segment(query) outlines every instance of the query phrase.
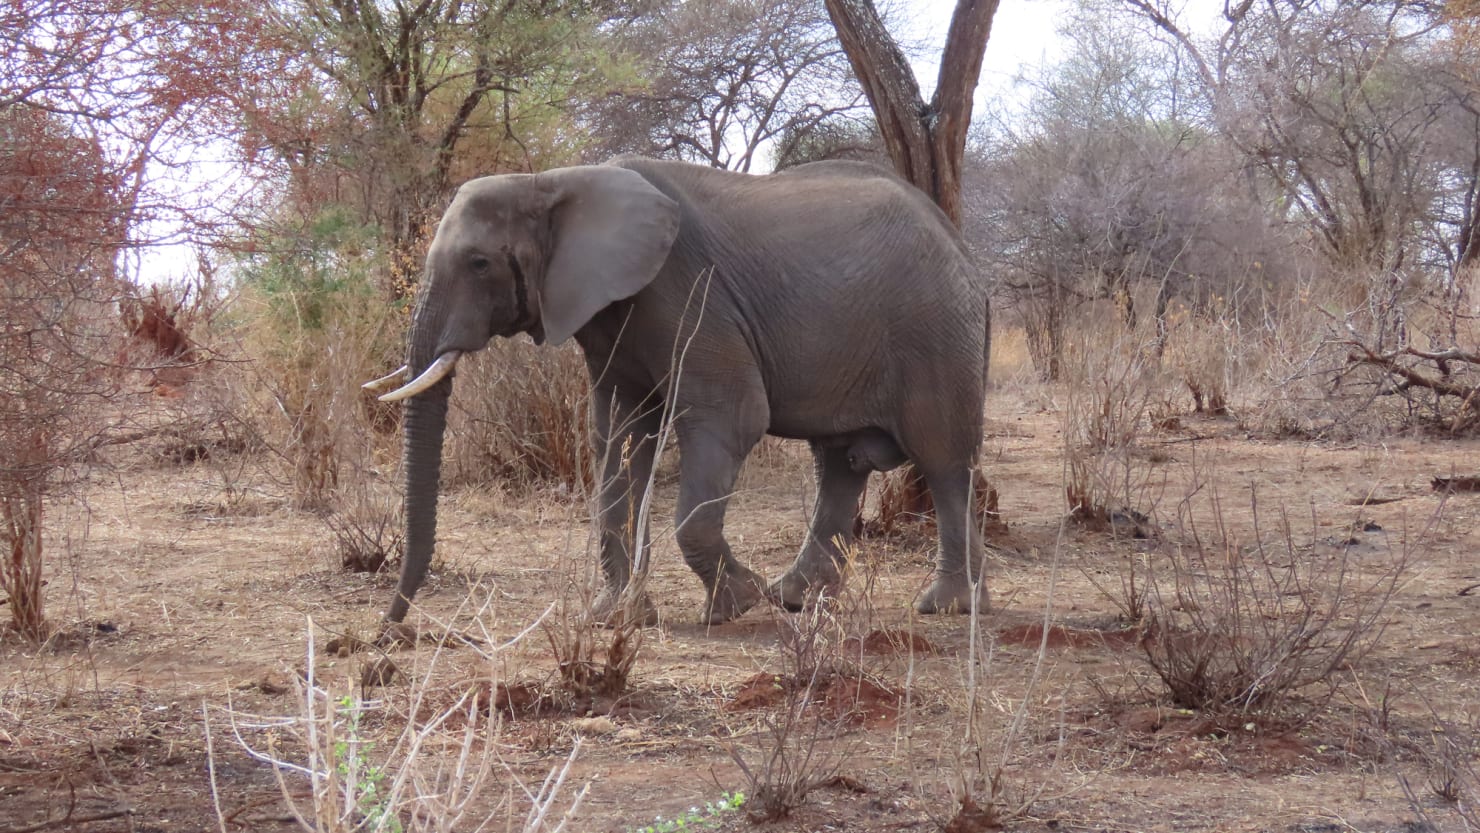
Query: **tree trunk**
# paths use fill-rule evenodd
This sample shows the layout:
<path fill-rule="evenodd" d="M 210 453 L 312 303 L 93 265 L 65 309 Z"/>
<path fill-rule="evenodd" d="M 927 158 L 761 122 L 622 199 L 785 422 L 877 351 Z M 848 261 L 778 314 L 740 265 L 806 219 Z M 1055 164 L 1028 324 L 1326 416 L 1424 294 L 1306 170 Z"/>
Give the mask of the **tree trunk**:
<path fill-rule="evenodd" d="M 873 109 L 884 144 L 899 175 L 931 197 L 953 224 L 960 228 L 963 220 L 961 171 L 975 92 L 998 0 L 958 0 L 949 27 L 934 95 L 928 105 L 922 98 L 920 87 L 904 54 L 888 32 L 871 0 L 824 0 L 842 46 Z M 891 473 L 884 494 L 897 504 L 881 510 L 881 515 L 916 517 L 933 516 L 933 504 L 923 479 L 912 465 Z M 995 494 L 978 472 L 978 506 L 995 505 Z"/>
<path fill-rule="evenodd" d="M 899 175 L 929 195 L 958 228 L 962 221 L 961 170 L 975 91 L 998 0 L 958 0 L 948 32 L 935 92 L 928 104 L 924 101 L 907 59 L 885 27 L 871 0 L 824 0 L 845 51 L 875 113 L 883 141 Z"/>

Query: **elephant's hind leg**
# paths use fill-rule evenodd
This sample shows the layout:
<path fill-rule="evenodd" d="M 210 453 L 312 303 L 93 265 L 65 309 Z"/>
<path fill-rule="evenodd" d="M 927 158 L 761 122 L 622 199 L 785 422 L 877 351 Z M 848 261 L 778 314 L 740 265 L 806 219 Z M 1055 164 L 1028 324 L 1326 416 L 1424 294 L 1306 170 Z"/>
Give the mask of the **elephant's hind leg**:
<path fill-rule="evenodd" d="M 725 511 L 743 460 L 763 434 L 764 419 L 747 429 L 743 421 L 738 427 L 732 417 L 704 422 L 690 412 L 679 423 L 680 474 L 676 539 L 686 562 L 705 584 L 706 596 L 701 622 L 709 624 L 723 623 L 739 616 L 766 597 L 766 586 L 763 579 L 736 559 L 723 533 Z"/>
<path fill-rule="evenodd" d="M 936 507 L 939 542 L 935 579 L 917 603 L 917 611 L 927 614 L 983 612 L 989 610 L 989 596 L 984 575 L 984 552 L 977 520 L 971 511 L 974 504 L 972 471 L 965 463 L 938 469 L 922 469 Z"/>
<path fill-rule="evenodd" d="M 873 466 L 857 466 L 852 449 L 845 447 L 825 447 L 815 442 L 812 445 L 818 490 L 814 512 L 805 543 L 795 562 L 771 588 L 771 592 L 787 610 L 800 611 L 810 597 L 837 590 L 841 583 L 845 548 L 854 541 L 853 528 L 859 500 Z"/>

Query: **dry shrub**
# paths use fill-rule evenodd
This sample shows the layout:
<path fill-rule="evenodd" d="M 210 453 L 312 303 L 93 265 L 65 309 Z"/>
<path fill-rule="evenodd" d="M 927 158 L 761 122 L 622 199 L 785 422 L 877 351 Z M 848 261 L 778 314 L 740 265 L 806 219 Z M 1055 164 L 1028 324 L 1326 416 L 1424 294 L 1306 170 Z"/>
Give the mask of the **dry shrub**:
<path fill-rule="evenodd" d="M 543 627 L 558 669 L 561 686 L 567 695 L 580 700 L 615 698 L 626 691 L 643 642 L 643 617 L 630 612 L 617 614 L 609 623 L 598 622 L 590 615 L 591 595 L 588 589 L 592 582 L 586 581 L 577 586 L 567 582 L 567 590 L 561 597 L 554 620 Z M 629 598 L 635 601 L 641 591 L 640 586 L 633 586 Z"/>
<path fill-rule="evenodd" d="M 859 672 L 847 663 L 846 633 L 830 604 L 815 604 L 798 614 L 786 616 L 776 614 L 778 638 L 776 649 L 779 672 L 757 675 L 752 681 L 774 689 L 774 698 L 766 698 L 770 708 L 760 709 L 745 742 L 729 742 L 727 750 L 747 781 L 746 808 L 752 821 L 772 821 L 789 816 L 813 790 L 837 778 L 849 752 L 839 739 L 853 721 L 849 708 L 820 708 L 828 688 L 841 680 L 860 679 Z"/>
<path fill-rule="evenodd" d="M 288 239 L 264 242 L 261 250 L 243 258 L 240 347 L 252 361 L 251 395 L 260 413 L 267 414 L 262 434 L 269 447 L 287 464 L 293 505 L 303 510 L 326 511 L 334 506 L 337 489 L 346 471 L 368 466 L 374 438 L 386 418 L 360 384 L 384 375 L 386 367 L 400 363 L 404 312 L 380 294 L 376 277 L 385 270 L 383 257 L 376 247 L 374 230 L 358 226 L 345 212 L 328 209 L 299 227 L 278 232 Z"/>
<path fill-rule="evenodd" d="M 411 671 L 403 709 L 393 710 L 391 699 L 367 700 L 346 681 L 326 683 L 317 677 L 313 624 L 310 620 L 305 676 L 292 675 L 297 712 L 278 716 L 251 715 L 232 709 L 203 708 L 211 784 L 217 789 L 215 728 L 225 724 L 234 740 L 250 757 L 271 766 L 285 805 L 300 829 L 322 833 L 361 831 L 441 831 L 505 829 L 536 833 L 558 833 L 567 829 L 585 797 L 589 783 L 567 795 L 567 785 L 583 742 L 577 737 L 565 759 L 555 763 L 542 784 L 525 784 L 514 764 L 503 759 L 500 714 L 489 710 L 481 695 L 488 685 L 438 683 L 438 672 L 447 648 L 439 646 L 424 666 Z M 491 638 L 489 623 L 480 618 L 487 667 L 497 669 L 500 657 L 529 636 L 530 628 L 505 643 Z M 223 830 L 228 822 L 218 802 L 217 810 Z"/>
<path fill-rule="evenodd" d="M 1030 297 L 1022 299 L 1015 307 L 1022 326 L 1026 350 L 1041 382 L 1056 382 L 1062 378 L 1062 362 L 1065 346 L 1066 323 L 1065 319 L 1069 309 L 1065 298 L 1052 295 L 1047 298 Z M 1055 284 L 1053 288 L 1056 294 L 1058 288 Z"/>
<path fill-rule="evenodd" d="M 592 510 L 584 549 L 567 548 L 562 553 L 560 568 L 561 593 L 554 606 L 556 613 L 553 620 L 544 627 L 565 693 L 583 699 L 616 697 L 626 690 L 643 642 L 643 628 L 650 624 L 653 611 L 646 591 L 651 557 L 650 525 L 656 465 L 647 482 L 633 485 L 642 491 L 628 523 L 633 531 L 634 561 L 630 580 L 608 611 L 595 611 L 595 589 L 601 585 L 599 549 L 602 536 L 600 508 L 580 480 L 576 484 Z M 600 459 L 585 461 L 587 467 L 605 469 L 608 455 L 616 455 L 626 462 L 629 449 L 621 447 L 602 447 Z M 655 438 L 655 459 L 661 456 L 671 440 L 672 423 L 664 419 Z"/>
<path fill-rule="evenodd" d="M 1239 357 L 1239 338 L 1234 321 L 1222 304 L 1215 304 L 1198 311 L 1181 304 L 1175 304 L 1167 311 L 1164 341 L 1165 358 L 1171 369 L 1181 376 L 1193 399 L 1195 412 L 1215 416 L 1226 415 L 1230 411 Z"/>
<path fill-rule="evenodd" d="M 1363 280 L 1344 273 L 1318 272 L 1293 278 L 1292 297 L 1271 309 L 1262 322 L 1241 336 L 1250 376 L 1257 376 L 1258 393 L 1239 414 L 1241 425 L 1266 435 L 1339 439 L 1362 439 L 1415 428 L 1465 434 L 1480 426 L 1480 321 L 1455 309 L 1465 304 L 1466 292 L 1443 293 L 1436 288 L 1422 290 L 1405 284 L 1388 293 L 1379 279 Z"/>
<path fill-rule="evenodd" d="M 1251 497 L 1253 540 L 1241 542 L 1227 526 L 1225 513 L 1216 490 L 1211 488 L 1206 507 L 1212 524 L 1211 536 L 1199 527 L 1192 496 L 1180 503 L 1168 557 L 1151 561 L 1144 577 L 1145 634 L 1141 642 L 1142 653 L 1175 705 L 1219 716 L 1267 718 L 1286 728 L 1302 724 L 1318 711 L 1298 699 L 1311 686 L 1326 685 L 1328 698 L 1338 674 L 1358 663 L 1376 646 L 1384 631 L 1387 606 L 1406 571 L 1406 553 L 1374 575 L 1362 576 L 1347 541 L 1324 553 L 1314 519 L 1308 544 L 1297 544 L 1289 517 L 1281 513 L 1278 528 L 1271 536 L 1262 528 L 1257 500 Z"/>
<path fill-rule="evenodd" d="M 925 534 L 935 519 L 935 504 L 924 478 L 912 464 L 882 475 L 879 480 L 875 497 L 876 513 L 872 519 L 864 520 L 864 511 L 869 495 L 861 495 L 859 508 L 855 523 L 855 534 L 876 537 L 888 537 L 907 530 Z M 980 468 L 973 472 L 973 495 L 979 528 L 985 531 L 1001 531 L 1007 528 L 999 509 L 999 494 Z"/>
<path fill-rule="evenodd" d="M 361 475 L 348 489 L 341 491 L 335 510 L 325 516 L 324 521 L 333 537 L 340 566 L 351 572 L 382 572 L 398 563 L 403 551 L 403 527 L 398 496 L 391 489 L 383 488 Z"/>
<path fill-rule="evenodd" d="M 1066 468 L 1065 498 L 1070 516 L 1086 525 L 1108 531 L 1127 531 L 1139 538 L 1150 534 L 1145 515 L 1154 508 L 1155 492 L 1154 472 L 1140 440 L 1150 431 L 1157 402 L 1163 401 L 1167 377 L 1160 372 L 1151 344 L 1114 323 L 1081 327 L 1070 339 L 1064 354 L 1065 403 L 1063 409 Z"/>
<path fill-rule="evenodd" d="M 574 345 L 557 350 L 540 347 L 521 339 L 496 339 L 484 350 L 468 356 L 460 363 L 449 418 L 444 484 L 451 486 L 484 484 L 494 481 L 521 487 L 550 486 L 574 495 L 587 494 L 593 485 L 593 454 L 589 437 L 589 380 L 582 355 Z"/>
<path fill-rule="evenodd" d="M 998 641 L 985 627 L 984 617 L 972 616 L 968 619 L 966 648 L 958 657 L 955 677 L 959 682 L 959 714 L 954 746 L 926 753 L 944 752 L 950 759 L 950 769 L 944 776 L 950 811 L 934 819 L 941 829 L 955 833 L 974 833 L 1005 828 L 1011 821 L 1023 819 L 1050 789 L 1059 785 L 1059 779 L 1037 769 L 1029 780 L 1013 770 L 1021 764 L 1020 743 L 1033 734 L 1035 742 L 1043 737 L 1035 730 L 1030 732 L 1031 706 L 1044 702 L 1039 693 L 1049 671 L 1047 638 L 1042 638 L 1022 692 L 1004 697 L 993 670 Z M 1040 633 L 1048 634 L 1055 603 L 1058 569 L 1062 556 L 1063 527 L 1052 557 Z M 1061 723 L 1058 729 L 1059 749 L 1052 756 L 1056 772 L 1062 757 L 1065 734 Z"/>
<path fill-rule="evenodd" d="M 1451 812 L 1465 832 L 1480 831 L 1480 769 L 1476 766 L 1480 758 L 1480 713 L 1472 711 L 1461 720 L 1450 720 L 1442 717 L 1430 706 L 1430 717 L 1432 728 L 1428 745 L 1418 750 L 1425 769 L 1425 784 L 1427 791 Z M 1423 799 L 1410 777 L 1399 773 L 1398 781 L 1410 808 L 1427 830 L 1442 830 L 1446 828 L 1438 824 L 1431 811 L 1432 802 Z"/>
<path fill-rule="evenodd" d="M 988 375 L 989 387 L 999 387 L 1008 383 L 1020 383 L 1029 378 L 1035 376 L 1032 357 L 1028 349 L 1028 331 L 1021 326 L 1001 327 L 994 324 L 992 336 Z"/>

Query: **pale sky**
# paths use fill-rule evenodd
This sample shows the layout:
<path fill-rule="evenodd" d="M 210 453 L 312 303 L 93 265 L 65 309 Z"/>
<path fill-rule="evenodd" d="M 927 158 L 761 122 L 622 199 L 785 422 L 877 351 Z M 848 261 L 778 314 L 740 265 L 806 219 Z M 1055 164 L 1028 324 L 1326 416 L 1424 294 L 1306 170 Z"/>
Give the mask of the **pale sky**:
<path fill-rule="evenodd" d="M 1007 93 L 1020 68 L 1054 63 L 1062 56 L 1063 45 L 1056 28 L 1073 7 L 1073 0 L 1002 0 L 994 17 L 977 92 L 978 106 L 987 97 L 995 98 Z M 944 41 L 956 0 L 905 0 L 914 15 L 914 31 L 907 36 L 932 44 L 938 51 Z M 916 74 L 926 100 L 933 92 L 938 70 L 938 54 L 927 60 L 915 60 Z"/>

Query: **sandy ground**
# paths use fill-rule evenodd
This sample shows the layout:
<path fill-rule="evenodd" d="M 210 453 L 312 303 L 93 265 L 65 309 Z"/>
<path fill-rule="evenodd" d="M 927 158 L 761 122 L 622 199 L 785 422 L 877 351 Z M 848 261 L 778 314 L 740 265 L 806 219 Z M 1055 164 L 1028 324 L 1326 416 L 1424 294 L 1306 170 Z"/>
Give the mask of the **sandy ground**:
<path fill-rule="evenodd" d="M 1422 829 L 1398 782 L 1403 775 L 1441 829 L 1466 829 L 1430 785 L 1438 727 L 1464 724 L 1472 767 L 1480 717 L 1480 495 L 1438 496 L 1431 477 L 1480 473 L 1480 442 L 1404 438 L 1368 445 L 1249 440 L 1231 422 L 1193 418 L 1140 444 L 1128 490 L 1151 516 L 1144 540 L 1064 523 L 1062 420 L 1041 392 L 1011 388 L 991 398 L 985 461 L 1009 529 L 992 537 L 993 609 L 974 634 L 967 617 L 914 618 L 909 602 L 927 581 L 933 542 L 927 530 L 866 541 L 847 596 L 822 640 L 834 691 L 792 725 L 788 748 L 813 750 L 804 771 L 830 777 L 770 830 L 935 830 L 953 817 L 956 785 L 998 774 L 1007 829 L 1109 831 L 1402 831 Z M 161 831 L 293 829 L 283 789 L 306 807 L 307 780 L 249 757 L 244 746 L 303 761 L 289 729 L 266 730 L 264 719 L 301 713 L 293 679 L 304 670 L 311 621 L 317 682 L 351 693 L 366 655 L 330 656 L 322 645 L 340 632 L 367 633 L 389 596 L 392 578 L 341 572 L 323 520 L 287 509 L 280 486 L 252 468 L 240 499 L 222 508 L 218 462 L 181 466 L 135 457 L 90 483 L 83 503 L 54 511 L 48 609 L 60 635 L 43 649 L 8 639 L 0 650 L 0 833 L 53 821 L 52 829 Z M 760 773 L 788 707 L 772 675 L 793 672 L 798 617 L 758 609 L 723 627 L 696 626 L 701 588 L 676 554 L 671 535 L 672 482 L 660 487 L 653 593 L 665 620 L 645 633 L 628 688 L 617 697 L 561 696 L 548 628 L 537 628 L 512 648 L 493 647 L 523 631 L 589 566 L 582 507 L 553 495 L 466 490 L 445 496 L 437 570 L 421 597 L 423 628 L 483 635 L 484 645 L 440 650 L 429 644 L 391 655 L 403 675 L 381 690 L 356 732 L 388 755 L 408 710 L 420 714 L 490 686 L 517 701 L 496 730 L 481 727 L 474 743 L 499 759 L 474 801 L 501 830 L 527 813 L 518 783 L 532 789 L 585 738 L 552 814 L 590 785 L 567 830 L 622 832 L 755 785 L 736 761 Z M 1263 544 L 1277 570 L 1299 565 L 1326 576 L 1345 564 L 1350 587 L 1373 587 L 1403 564 L 1374 652 L 1337 668 L 1278 714 L 1204 715 L 1173 704 L 1117 605 L 1126 578 L 1171 557 L 1190 539 L 1189 518 L 1214 556 Z M 735 551 L 770 577 L 784 570 L 800 543 L 812 490 L 804 446 L 774 443 L 746 470 L 729 514 Z M 743 814 L 728 814 L 724 829 L 748 829 Z"/>

